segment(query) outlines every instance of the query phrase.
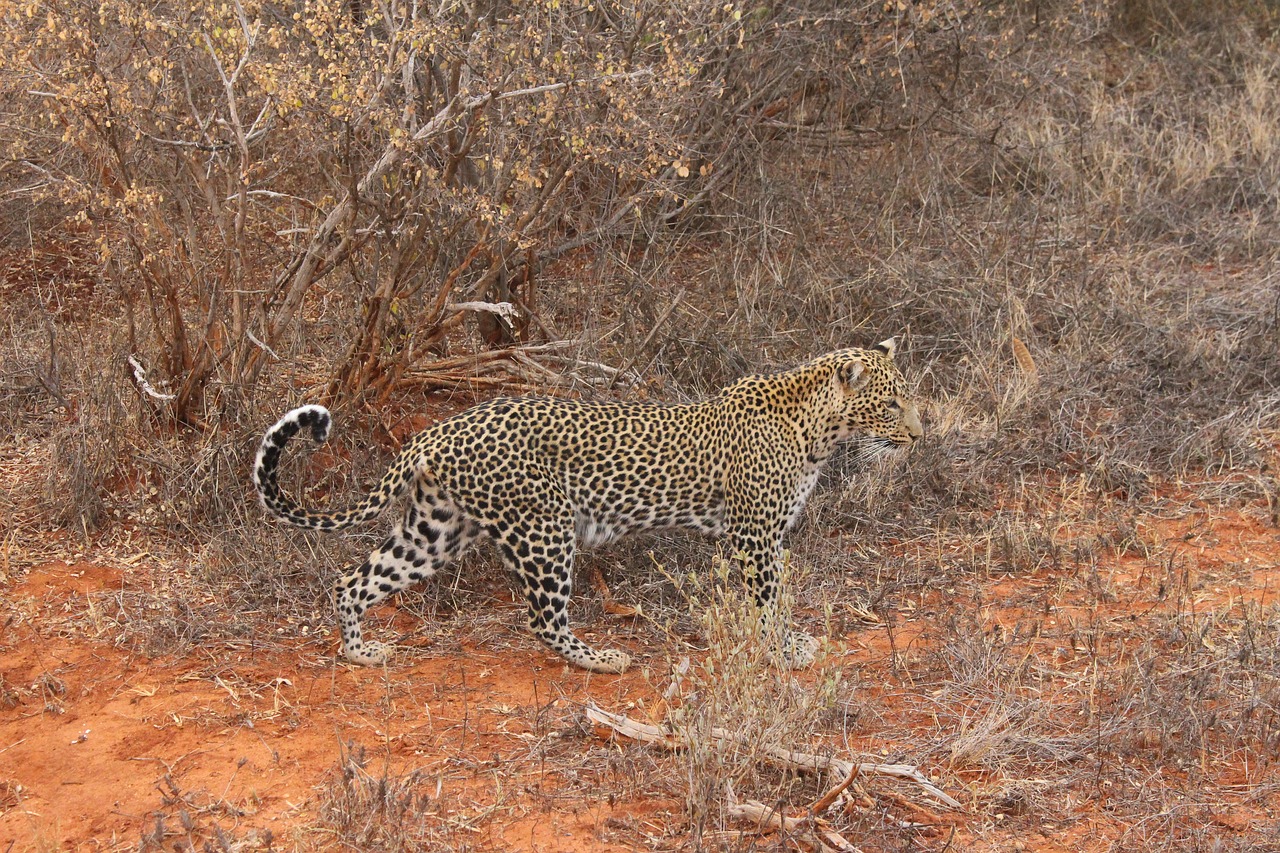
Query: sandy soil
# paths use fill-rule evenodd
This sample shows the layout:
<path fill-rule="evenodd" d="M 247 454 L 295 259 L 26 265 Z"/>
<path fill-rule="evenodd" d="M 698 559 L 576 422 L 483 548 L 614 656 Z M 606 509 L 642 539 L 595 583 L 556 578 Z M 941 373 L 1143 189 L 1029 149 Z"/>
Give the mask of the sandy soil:
<path fill-rule="evenodd" d="M 625 806 L 596 802 L 578 785 L 567 785 L 546 769 L 546 755 L 560 750 L 558 741 L 590 737 L 577 725 L 586 701 L 626 710 L 645 683 L 639 674 L 604 679 L 569 670 L 531 642 L 523 654 L 470 648 L 464 654 L 409 660 L 384 670 L 335 665 L 327 638 L 261 650 L 216 648 L 178 658 L 143 658 L 92 639 L 93 629 L 41 630 L 127 582 L 121 569 L 85 564 L 50 563 L 28 571 L 7 596 L 12 606 L 2 646 L 3 710 L 0 721 L 0 849 L 136 849 L 142 836 L 154 837 L 157 815 L 165 816 L 165 839 L 201 841 L 217 826 L 236 838 L 266 845 L 274 841 L 324 846 L 325 839 L 294 830 L 313 822 L 324 777 L 336 773 L 343 750 L 356 743 L 369 751 L 368 773 L 419 771 L 430 779 L 427 789 L 454 789 L 456 808 L 426 808 L 429 818 L 470 824 L 469 802 L 501 796 L 501 818 L 468 829 L 482 848 L 539 850 L 608 849 L 609 822 L 629 813 Z M 197 825 L 194 833 L 183 830 L 181 811 Z M 654 812 L 653 804 L 641 803 L 639 814 Z"/>

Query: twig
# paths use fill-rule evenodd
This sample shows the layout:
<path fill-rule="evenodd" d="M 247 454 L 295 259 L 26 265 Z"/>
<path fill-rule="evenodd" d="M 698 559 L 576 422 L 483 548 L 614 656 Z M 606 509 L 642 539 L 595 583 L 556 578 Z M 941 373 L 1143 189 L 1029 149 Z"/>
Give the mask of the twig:
<path fill-rule="evenodd" d="M 649 743 L 654 743 L 669 749 L 679 749 L 684 745 L 674 733 L 662 727 L 634 720 L 624 715 L 613 714 L 589 704 L 586 709 L 587 719 L 594 724 L 608 727 L 624 737 Z"/>
<path fill-rule="evenodd" d="M 830 823 L 811 813 L 801 817 L 790 817 L 757 801 L 750 800 L 741 802 L 737 801 L 731 786 L 727 791 L 726 815 L 754 822 L 758 832 L 768 829 L 780 829 L 792 834 L 799 840 L 804 841 L 822 851 L 833 851 L 837 853 L 860 853 L 859 849 L 832 828 Z"/>
<path fill-rule="evenodd" d="M 660 329 L 683 299 L 685 290 L 681 289 L 666 307 L 654 323 L 652 328 L 640 346 L 636 348 L 635 353 L 629 362 L 619 371 L 615 374 L 608 387 L 611 390 L 623 374 L 631 370 L 657 334 Z"/>
<path fill-rule="evenodd" d="M 828 791 L 808 808 L 808 813 L 816 815 L 820 814 L 832 805 L 839 796 L 854 780 L 858 774 L 857 765 L 851 765 L 850 770 L 843 780 Z"/>
<path fill-rule="evenodd" d="M 936 786 L 913 765 L 901 764 L 854 763 L 833 757 L 811 754 L 766 744 L 763 749 L 777 764 L 799 770 L 828 771 L 843 776 L 848 774 L 852 768 L 859 775 L 874 775 L 894 777 L 914 782 L 923 789 L 929 796 L 953 809 L 963 810 L 962 804 Z M 740 737 L 716 728 L 712 734 L 739 742 Z"/>
<path fill-rule="evenodd" d="M 280 360 L 280 356 L 269 346 L 255 336 L 251 330 L 246 329 L 245 332 L 246 337 L 254 344 L 268 353 L 273 356 L 276 360 Z"/>
<path fill-rule="evenodd" d="M 549 368 L 540 362 L 544 360 L 565 365 L 596 370 L 605 376 L 615 375 L 618 370 L 607 365 L 559 355 L 557 351 L 567 349 L 574 345 L 572 341 L 556 341 L 550 343 L 527 345 L 440 359 L 405 371 L 397 380 L 397 386 L 445 386 L 457 384 L 496 385 L 514 384 L 524 391 L 547 391 L 548 386 L 569 385 L 565 374 Z M 569 374 L 569 378 L 597 386 L 604 384 L 604 378 L 583 377 Z M 503 371 L 507 376 L 484 376 L 484 374 Z"/>
<path fill-rule="evenodd" d="M 451 303 L 446 305 L 446 309 L 454 312 L 471 311 L 493 313 L 509 321 L 517 319 L 519 315 L 517 308 L 509 302 L 464 301 L 466 302 Z"/>
<path fill-rule="evenodd" d="M 163 393 L 156 390 L 149 382 L 146 377 L 145 370 L 138 360 L 132 354 L 126 359 L 133 369 L 133 375 L 138 386 L 144 393 L 156 399 L 166 401 L 176 399 L 176 395 Z"/>

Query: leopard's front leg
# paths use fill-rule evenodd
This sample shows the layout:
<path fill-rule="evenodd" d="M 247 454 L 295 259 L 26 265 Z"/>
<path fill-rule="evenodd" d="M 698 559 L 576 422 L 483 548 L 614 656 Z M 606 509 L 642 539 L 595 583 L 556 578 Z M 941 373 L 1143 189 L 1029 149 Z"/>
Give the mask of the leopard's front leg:
<path fill-rule="evenodd" d="M 728 538 L 732 557 L 741 562 L 746 586 L 759 612 L 762 636 L 776 644 L 786 665 L 793 669 L 805 668 L 813 662 L 819 644 L 817 639 L 803 632 L 792 630 L 785 621 L 781 612 L 782 539 L 787 517 L 779 512 L 779 520 L 775 522 L 739 517 L 731 520 Z"/>

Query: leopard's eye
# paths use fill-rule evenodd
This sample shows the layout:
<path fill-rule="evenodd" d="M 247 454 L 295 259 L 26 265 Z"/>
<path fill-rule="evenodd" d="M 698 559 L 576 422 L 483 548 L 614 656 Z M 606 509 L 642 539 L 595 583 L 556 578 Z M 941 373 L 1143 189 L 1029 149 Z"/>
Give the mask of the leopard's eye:
<path fill-rule="evenodd" d="M 888 401 L 887 406 L 890 410 L 895 411 L 901 411 L 902 407 L 900 403 L 897 399 L 892 399 Z"/>

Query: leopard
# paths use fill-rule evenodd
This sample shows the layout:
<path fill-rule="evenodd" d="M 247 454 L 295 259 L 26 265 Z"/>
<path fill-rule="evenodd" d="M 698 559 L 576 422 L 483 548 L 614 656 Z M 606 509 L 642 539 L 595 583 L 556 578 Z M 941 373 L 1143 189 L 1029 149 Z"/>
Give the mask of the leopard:
<path fill-rule="evenodd" d="M 370 521 L 394 503 L 403 502 L 403 512 L 386 539 L 334 586 L 343 657 L 354 664 L 379 665 L 389 662 L 395 647 L 363 637 L 362 616 L 390 595 L 435 575 L 475 539 L 490 539 L 523 590 L 529 629 L 548 649 L 574 665 L 596 673 L 622 673 L 632 657 L 620 649 L 597 649 L 577 637 L 568 623 L 575 553 L 642 531 L 684 529 L 721 538 L 740 569 L 766 635 L 777 641 L 788 667 L 799 668 L 813 662 L 818 640 L 779 623 L 784 536 L 796 523 L 824 468 L 843 443 L 857 444 L 859 454 L 877 457 L 906 450 L 924 435 L 919 410 L 895 361 L 896 342 L 893 337 L 868 348 L 849 348 L 823 354 L 793 368 L 743 377 L 702 401 L 679 403 L 571 399 L 553 396 L 502 397 L 483 402 L 427 427 L 404 443 L 376 486 L 346 510 L 305 509 L 280 488 L 277 472 L 286 444 L 304 430 L 317 445 L 328 439 L 333 417 L 325 407 L 313 404 L 291 409 L 263 434 L 251 474 L 265 511 L 292 525 L 322 531 L 340 531 Z"/>

